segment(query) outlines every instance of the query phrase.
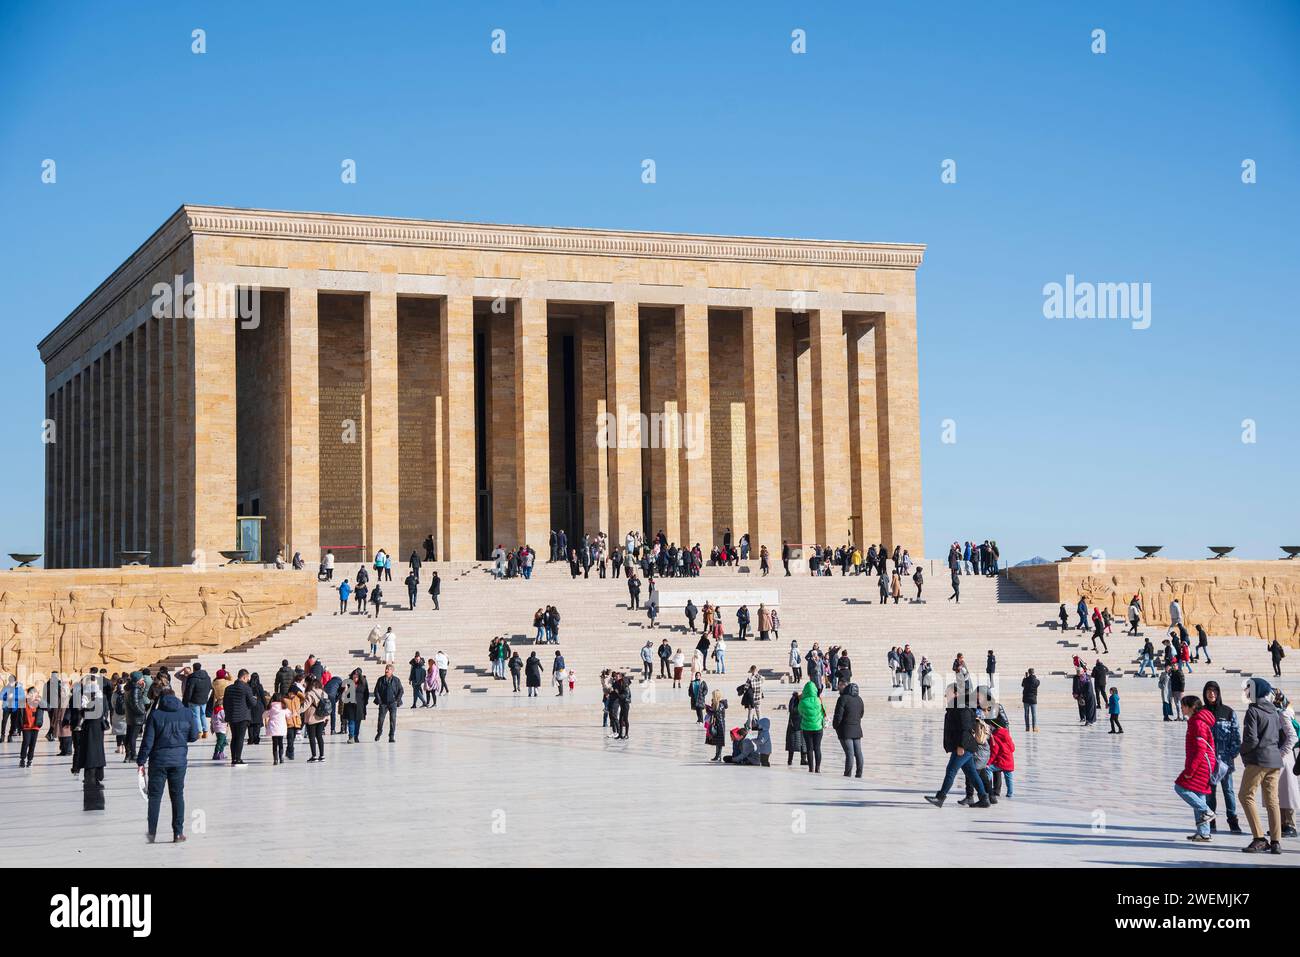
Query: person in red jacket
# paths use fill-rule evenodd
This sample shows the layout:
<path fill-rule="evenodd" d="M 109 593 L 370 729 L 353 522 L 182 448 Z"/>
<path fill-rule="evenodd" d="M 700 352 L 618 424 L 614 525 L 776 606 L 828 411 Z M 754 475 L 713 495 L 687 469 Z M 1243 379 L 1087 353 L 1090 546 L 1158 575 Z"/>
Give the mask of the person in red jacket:
<path fill-rule="evenodd" d="M 990 741 L 990 755 L 987 767 L 993 772 L 993 796 L 1001 796 L 1003 777 L 1006 783 L 1006 798 L 1013 798 L 1014 757 L 1015 745 L 1007 726 L 995 725 Z"/>
<path fill-rule="evenodd" d="M 1182 698 L 1181 702 L 1184 718 L 1188 723 L 1185 741 L 1185 767 L 1175 782 L 1175 792 L 1193 809 L 1196 831 L 1186 839 L 1197 842 L 1207 842 L 1211 840 L 1209 826 L 1216 814 L 1208 808 L 1207 797 L 1213 790 L 1212 782 L 1217 763 L 1213 733 L 1214 713 L 1205 707 L 1197 697 L 1188 695 Z"/>

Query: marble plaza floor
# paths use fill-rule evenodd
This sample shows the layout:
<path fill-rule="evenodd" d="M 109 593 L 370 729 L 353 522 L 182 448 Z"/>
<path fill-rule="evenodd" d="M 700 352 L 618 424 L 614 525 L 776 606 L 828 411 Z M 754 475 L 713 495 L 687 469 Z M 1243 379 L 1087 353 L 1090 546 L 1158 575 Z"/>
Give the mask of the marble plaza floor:
<path fill-rule="evenodd" d="M 373 720 L 359 745 L 343 745 L 344 736 L 327 738 L 328 761 L 308 765 L 305 744 L 294 763 L 272 768 L 269 743 L 247 749 L 245 769 L 210 760 L 211 739 L 193 745 L 186 792 L 189 842 L 145 844 L 145 805 L 132 767 L 109 759 L 106 812 L 83 813 L 79 782 L 42 738 L 34 768 L 17 769 L 17 742 L 0 746 L 0 845 L 8 857 L 46 866 L 199 866 L 328 863 L 361 866 L 635 865 L 640 866 L 760 865 L 1163 866 L 1271 866 L 1300 863 L 1300 841 L 1287 840 L 1282 857 L 1240 854 L 1248 838 L 1220 834 L 1210 846 L 1188 843 L 1191 814 L 1171 789 L 1183 758 L 1183 727 L 1134 710 L 1124 716 L 1125 736 L 1107 735 L 1105 723 L 1081 731 L 1072 708 L 1040 709 L 1041 732 L 1025 734 L 1019 712 L 1012 712 L 1016 750 L 1016 797 L 985 811 L 950 804 L 938 811 L 922 799 L 937 788 L 943 769 L 939 711 L 896 710 L 869 698 L 866 776 L 845 779 L 839 745 L 828 738 L 822 775 L 784 764 L 785 710 L 771 711 L 775 752 L 771 769 L 715 765 L 683 697 L 657 689 L 657 702 L 632 706 L 630 741 L 614 741 L 601 729 L 598 703 L 591 692 L 560 700 L 443 699 L 453 707 L 401 714 L 397 744 L 373 741 Z M 788 691 L 767 698 L 773 709 L 788 698 Z M 165 799 L 159 835 L 168 833 Z"/>

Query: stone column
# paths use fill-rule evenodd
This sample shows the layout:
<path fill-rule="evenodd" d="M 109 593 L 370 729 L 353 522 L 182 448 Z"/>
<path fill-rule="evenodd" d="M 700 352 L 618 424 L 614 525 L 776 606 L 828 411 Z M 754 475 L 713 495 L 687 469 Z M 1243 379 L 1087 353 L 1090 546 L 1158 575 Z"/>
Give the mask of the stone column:
<path fill-rule="evenodd" d="M 157 394 L 160 344 L 159 337 L 160 320 L 150 318 L 145 322 L 146 338 L 146 349 L 142 380 L 144 396 L 142 426 L 144 437 L 143 476 L 144 496 L 142 502 L 143 529 L 144 534 L 140 548 L 150 550 L 150 564 L 162 564 L 161 537 L 158 525 L 159 456 L 158 411 Z"/>
<path fill-rule="evenodd" d="M 185 534 L 172 548 L 170 564 L 181 564 L 200 560 L 209 565 L 223 561 L 220 551 L 235 548 L 235 517 L 237 505 L 236 404 L 236 342 L 237 320 L 231 316 L 205 316 L 200 310 L 194 321 L 178 332 L 177 343 L 182 360 L 173 365 L 183 379 L 178 391 L 167 368 L 164 396 L 178 392 L 183 398 L 185 415 L 181 423 L 186 445 L 183 466 L 184 486 L 178 503 L 188 518 Z M 164 497 L 169 503 L 174 494 L 164 485 Z M 173 512 L 174 506 L 163 508 L 164 519 Z"/>
<path fill-rule="evenodd" d="M 156 357 L 159 363 L 155 399 L 157 407 L 157 454 L 154 464 L 158 471 L 157 529 L 158 549 L 155 565 L 174 565 L 174 494 L 173 471 L 175 450 L 173 444 L 170 423 L 176 413 L 173 394 L 173 319 L 163 317 L 158 320 Z M 219 549 L 209 556 L 202 556 L 205 562 L 220 563 Z"/>
<path fill-rule="evenodd" d="M 601 441 L 607 406 L 606 343 L 605 321 L 601 317 L 583 314 L 575 320 L 575 364 L 577 372 L 578 402 L 576 447 L 579 453 L 579 487 L 582 492 L 583 509 L 582 524 L 586 532 L 606 531 L 612 544 L 623 539 L 607 526 L 610 520 L 610 472 L 607 444 Z M 568 529 L 571 540 L 576 530 Z"/>
<path fill-rule="evenodd" d="M 799 490 L 799 542 L 806 545 L 820 543 L 817 528 L 815 457 L 814 453 L 812 352 L 808 340 L 809 323 L 797 324 L 794 334 L 798 431 L 798 473 L 796 479 Z M 808 550 L 801 557 L 806 558 Z"/>
<path fill-rule="evenodd" d="M 881 512 L 886 544 L 889 548 L 899 545 L 908 550 L 914 560 L 921 560 L 924 550 L 922 531 L 919 417 L 916 321 L 914 311 L 884 314 L 876 323 L 876 367 L 881 487 Z"/>
<path fill-rule="evenodd" d="M 845 318 L 849 345 L 848 376 L 850 422 L 850 458 L 852 478 L 852 498 L 854 541 L 865 549 L 872 543 L 883 543 L 885 539 L 882 530 L 880 504 L 880 473 L 878 434 L 875 331 L 872 322 L 863 316 Z"/>
<path fill-rule="evenodd" d="M 89 505 L 91 535 L 89 544 L 88 567 L 101 567 L 105 538 L 104 524 L 106 500 L 103 494 L 103 480 L 106 467 L 104 451 L 105 395 L 104 389 L 107 354 L 94 360 L 92 365 L 91 400 L 92 415 L 86 445 L 89 464 L 89 484 L 87 500 Z"/>
<path fill-rule="evenodd" d="M 134 508 L 134 484 L 132 471 L 135 459 L 134 434 L 135 336 L 132 332 L 122 341 L 121 388 L 121 426 L 119 452 L 119 477 L 121 497 L 120 504 L 122 519 L 120 548 L 124 550 L 135 549 Z"/>
<path fill-rule="evenodd" d="M 849 526 L 851 511 L 848 427 L 847 356 L 841 311 L 823 308 L 810 313 L 809 329 L 812 373 L 813 463 L 817 537 L 819 542 L 833 547 L 844 542 Z"/>
<path fill-rule="evenodd" d="M 47 442 L 44 447 L 45 495 L 44 516 L 44 544 L 42 550 L 45 567 L 52 568 L 57 567 L 57 561 L 54 556 L 58 520 L 59 518 L 56 500 L 59 479 L 56 454 L 57 444 Z M 53 392 L 47 391 L 44 417 L 48 426 L 48 422 L 57 422 L 58 416 L 57 410 L 58 394 L 57 390 Z"/>
<path fill-rule="evenodd" d="M 762 306 L 746 310 L 742 320 L 743 332 L 744 393 L 746 410 L 748 474 L 748 504 L 751 538 L 751 556 L 757 558 L 761 546 L 767 545 L 773 566 L 780 560 L 782 540 L 781 516 L 782 512 L 779 451 L 777 348 L 776 311 L 774 307 Z"/>
<path fill-rule="evenodd" d="M 286 518 L 285 538 L 288 558 L 297 550 L 308 564 L 320 560 L 320 436 L 318 290 L 295 288 L 286 292 L 285 343 L 286 418 L 287 452 L 284 514 Z M 273 550 L 280 543 L 269 543 Z"/>
<path fill-rule="evenodd" d="M 616 302 L 607 307 L 606 332 L 607 384 L 607 409 L 616 417 L 618 435 L 609 436 L 607 457 L 610 474 L 610 517 L 608 531 L 611 542 L 622 541 L 630 530 L 642 530 L 643 520 L 641 504 L 642 481 L 641 475 L 639 307 L 636 302 Z"/>
<path fill-rule="evenodd" d="M 713 521 L 712 452 L 710 412 L 709 341 L 708 306 L 696 303 L 678 307 L 675 314 L 676 344 L 676 389 L 678 410 L 681 416 L 681 439 L 679 456 L 680 507 L 682 518 L 681 544 L 689 549 L 698 543 L 706 557 L 715 541 Z"/>
<path fill-rule="evenodd" d="M 524 385 L 519 374 L 519 358 L 517 354 L 517 328 L 521 308 L 515 303 L 511 312 L 489 312 L 485 323 L 486 379 L 485 395 L 487 432 L 487 485 L 491 490 L 491 511 L 492 545 L 501 544 L 512 550 L 521 540 L 523 526 L 520 522 L 519 490 L 524 480 L 517 467 L 517 451 L 524 441 L 518 425 L 522 397 L 517 394 Z"/>
<path fill-rule="evenodd" d="M 549 556 L 550 508 L 549 403 L 547 303 L 544 299 L 525 298 L 514 303 L 514 425 L 517 476 L 516 493 L 518 536 L 534 549 L 543 563 Z"/>
<path fill-rule="evenodd" d="M 440 306 L 440 320 L 443 410 L 443 540 L 439 558 L 446 561 L 470 561 L 476 557 L 476 473 L 473 302 L 471 294 L 456 294 L 445 297 Z"/>
<path fill-rule="evenodd" d="M 395 292 L 372 291 L 366 296 L 364 318 L 364 446 L 365 476 L 364 503 L 367 561 L 382 547 L 396 560 L 400 560 L 399 524 L 398 383 L 397 299 Z"/>
<path fill-rule="evenodd" d="M 233 548 L 237 542 L 233 518 L 236 505 L 236 379 L 235 320 L 231 317 L 199 315 L 192 321 L 180 315 L 174 320 L 172 406 L 177 412 L 166 417 L 170 427 L 173 452 L 174 496 L 169 516 L 173 524 L 173 564 L 184 565 L 200 557 L 209 562 L 222 562 L 219 550 Z M 230 422 L 229 432 L 214 444 L 202 435 L 209 456 L 228 457 L 229 507 L 224 513 L 218 504 L 206 503 L 204 519 L 209 525 L 202 536 L 197 508 L 202 494 L 213 487 L 202 475 L 196 458 L 200 440 L 197 409 L 220 423 Z M 205 408 L 200 410 L 195 380 L 196 348 L 203 333 L 214 332 L 218 339 L 206 353 L 208 368 L 204 389 Z M 212 381 L 227 381 L 222 396 L 216 396 Z M 227 346 L 220 344 L 224 336 Z"/>
<path fill-rule="evenodd" d="M 122 547 L 121 470 L 122 451 L 121 444 L 122 382 L 123 344 L 119 342 L 111 346 L 108 354 L 110 374 L 107 383 L 109 415 L 105 438 L 108 452 L 105 465 L 107 472 L 105 483 L 108 517 L 107 526 L 108 540 L 103 563 L 105 567 L 115 567 L 118 563 L 118 554 Z"/>

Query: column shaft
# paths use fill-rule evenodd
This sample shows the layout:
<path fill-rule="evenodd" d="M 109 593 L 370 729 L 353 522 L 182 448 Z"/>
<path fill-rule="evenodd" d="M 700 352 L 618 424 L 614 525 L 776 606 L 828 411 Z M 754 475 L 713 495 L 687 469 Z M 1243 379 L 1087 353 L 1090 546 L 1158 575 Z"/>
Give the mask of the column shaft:
<path fill-rule="evenodd" d="M 761 546 L 766 545 L 773 563 L 779 560 L 782 540 L 781 517 L 782 513 L 779 447 L 776 309 L 772 307 L 756 307 L 746 311 L 743 321 L 744 390 L 747 422 L 748 496 L 752 554 L 756 557 Z"/>
<path fill-rule="evenodd" d="M 851 506 L 849 464 L 847 371 L 847 354 L 840 310 L 820 309 L 811 314 L 809 323 L 812 360 L 813 451 L 817 536 L 819 542 L 833 547 L 844 542 L 849 533 Z"/>
<path fill-rule="evenodd" d="M 181 466 L 182 486 L 179 497 L 164 490 L 164 497 L 178 499 L 162 515 L 181 514 L 181 537 L 172 540 L 171 565 L 199 561 L 211 564 L 223 561 L 219 551 L 235 548 L 235 519 L 237 508 L 237 454 L 236 339 L 237 321 L 232 317 L 200 317 L 175 329 L 178 359 L 173 361 L 171 381 L 164 394 L 176 394 L 180 397 L 179 431 L 173 431 L 169 442 L 176 448 Z M 178 375 L 181 380 L 179 389 L 174 383 Z"/>
<path fill-rule="evenodd" d="M 530 545 L 544 561 L 547 556 L 550 521 L 549 402 L 547 302 L 541 299 L 523 299 L 514 304 L 514 422 L 517 480 L 517 531 L 522 542 Z"/>
<path fill-rule="evenodd" d="M 681 417 L 681 440 L 679 454 L 680 507 L 682 518 L 681 544 L 689 548 L 698 543 L 706 556 L 717 539 L 713 525 L 712 450 L 710 407 L 709 344 L 708 307 L 703 304 L 689 304 L 676 309 L 676 379 L 677 407 Z"/>
<path fill-rule="evenodd" d="M 304 561 L 311 563 L 320 559 L 320 424 L 318 294 L 316 289 L 292 288 L 286 295 L 288 313 L 285 319 L 285 353 L 287 392 L 285 403 L 286 429 L 285 503 L 283 513 L 286 519 L 285 536 L 286 558 L 291 558 L 294 552 L 301 552 Z M 280 543 L 263 543 L 274 549 Z"/>
<path fill-rule="evenodd" d="M 908 550 L 915 561 L 923 557 L 920 463 L 919 406 L 915 312 L 886 313 L 876 324 L 876 369 L 879 428 L 880 492 L 882 522 L 887 546 L 899 545 Z"/>
<path fill-rule="evenodd" d="M 382 548 L 395 558 L 400 558 L 399 523 L 398 391 L 397 356 L 397 302 L 395 293 L 372 292 L 366 298 L 364 321 L 365 377 L 364 407 L 365 427 L 365 524 L 368 559 Z"/>
<path fill-rule="evenodd" d="M 440 558 L 451 561 L 469 561 L 476 557 L 476 467 L 473 296 L 458 294 L 446 297 L 441 304 L 440 317 L 443 411 L 443 548 Z"/>
<path fill-rule="evenodd" d="M 606 324 L 607 389 L 607 409 L 615 415 L 618 426 L 616 435 L 608 437 L 608 460 L 610 475 L 610 515 L 608 532 L 612 541 L 622 541 L 629 531 L 643 529 L 641 470 L 639 306 L 633 302 L 616 302 L 608 306 Z"/>

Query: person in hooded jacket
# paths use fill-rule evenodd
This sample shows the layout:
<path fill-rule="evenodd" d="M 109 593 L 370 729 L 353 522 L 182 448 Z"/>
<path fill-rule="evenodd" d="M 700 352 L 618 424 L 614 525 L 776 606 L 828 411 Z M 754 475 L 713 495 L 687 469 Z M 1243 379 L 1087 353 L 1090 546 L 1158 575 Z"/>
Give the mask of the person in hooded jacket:
<path fill-rule="evenodd" d="M 755 738 L 755 747 L 762 767 L 770 767 L 770 758 L 772 751 L 772 743 L 770 731 L 770 720 L 766 718 L 759 718 Z"/>
<path fill-rule="evenodd" d="M 863 773 L 862 724 L 865 709 L 857 684 L 849 682 L 844 685 L 836 705 L 832 720 L 832 724 L 845 755 L 844 776 L 849 777 L 852 769 L 856 768 L 853 776 L 861 778 Z"/>
<path fill-rule="evenodd" d="M 198 740 L 198 729 L 192 712 L 181 704 L 170 687 L 164 687 L 144 726 L 144 734 L 135 758 L 139 772 L 144 777 L 147 763 L 148 827 L 146 837 L 150 844 L 155 841 L 162 796 L 165 787 L 169 795 L 172 813 L 173 842 L 178 843 L 186 840 L 184 833 L 184 787 L 187 764 L 188 744 Z"/>
<path fill-rule="evenodd" d="M 727 701 L 723 699 L 720 691 L 715 690 L 712 694 L 710 704 L 706 706 L 706 716 L 705 725 L 706 731 L 705 744 L 714 746 L 715 752 L 712 762 L 721 762 L 722 758 L 721 750 L 727 738 L 726 719 Z"/>
<path fill-rule="evenodd" d="M 1213 779 L 1217 762 L 1213 731 L 1215 720 L 1213 711 L 1203 705 L 1198 697 L 1190 695 L 1182 698 L 1181 707 L 1188 726 L 1185 739 L 1185 767 L 1175 782 L 1175 791 L 1193 810 L 1196 829 L 1187 839 L 1197 842 L 1210 842 L 1210 824 L 1216 814 L 1208 808 L 1207 797 L 1213 790 Z"/>
<path fill-rule="evenodd" d="M 1224 702 L 1220 687 L 1216 681 L 1207 681 L 1203 688 L 1204 707 L 1214 718 L 1213 732 L 1216 760 L 1228 768 L 1217 784 L 1221 786 L 1224 796 L 1227 822 L 1232 833 L 1241 833 L 1237 812 L 1237 803 L 1234 788 L 1235 763 L 1241 747 L 1241 728 L 1235 711 Z M 1217 786 L 1212 788 L 1207 798 L 1208 809 L 1217 813 Z M 1210 827 L 1212 832 L 1217 830 L 1217 823 L 1212 817 Z"/>
<path fill-rule="evenodd" d="M 822 756 L 821 749 L 825 715 L 825 709 L 819 695 L 819 689 L 810 679 L 803 687 L 799 704 L 800 728 L 804 739 L 807 756 L 807 764 L 810 773 L 819 773 Z"/>
<path fill-rule="evenodd" d="M 1245 766 L 1238 796 L 1252 833 L 1252 842 L 1243 850 L 1248 853 L 1269 852 L 1280 855 L 1281 819 L 1278 791 L 1282 765 L 1282 746 L 1285 739 L 1279 715 L 1272 701 L 1272 686 L 1264 679 L 1256 677 L 1251 679 L 1249 690 L 1251 700 L 1242 723 L 1242 743 L 1240 753 Z M 1265 839 L 1256 802 L 1256 790 L 1261 788 L 1269 825 L 1269 839 Z"/>

